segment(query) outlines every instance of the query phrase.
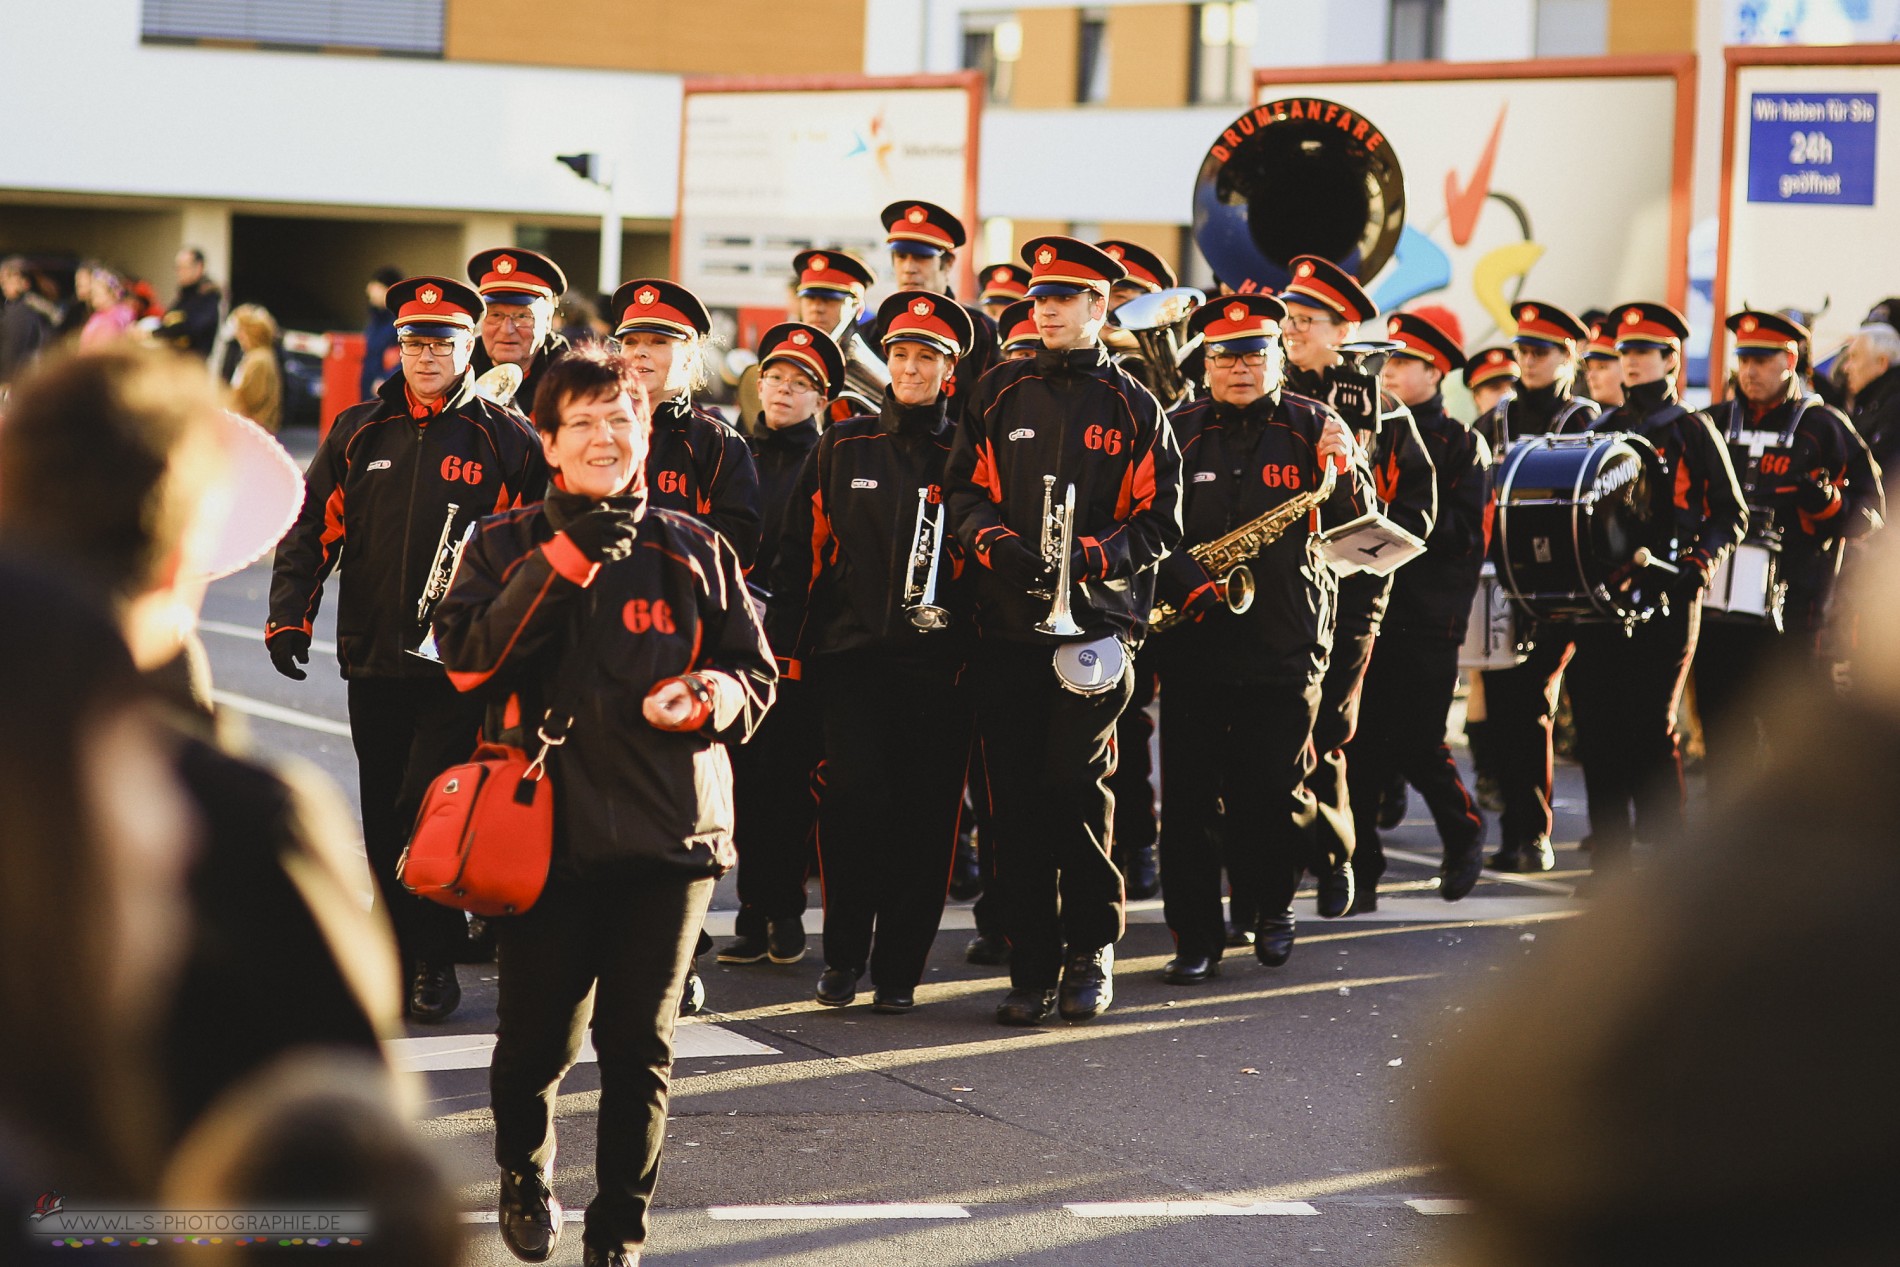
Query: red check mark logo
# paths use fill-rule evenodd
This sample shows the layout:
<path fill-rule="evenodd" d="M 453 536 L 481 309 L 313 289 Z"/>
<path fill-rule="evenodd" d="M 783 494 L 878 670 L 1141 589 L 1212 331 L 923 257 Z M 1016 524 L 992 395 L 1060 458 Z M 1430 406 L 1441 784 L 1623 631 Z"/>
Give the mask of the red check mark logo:
<path fill-rule="evenodd" d="M 1450 234 L 1455 245 L 1463 246 L 1469 243 L 1489 193 L 1492 172 L 1508 105 L 1501 107 L 1488 141 L 1475 168 L 1470 182 L 1461 188 L 1456 170 L 1446 174 L 1446 205 Z"/>

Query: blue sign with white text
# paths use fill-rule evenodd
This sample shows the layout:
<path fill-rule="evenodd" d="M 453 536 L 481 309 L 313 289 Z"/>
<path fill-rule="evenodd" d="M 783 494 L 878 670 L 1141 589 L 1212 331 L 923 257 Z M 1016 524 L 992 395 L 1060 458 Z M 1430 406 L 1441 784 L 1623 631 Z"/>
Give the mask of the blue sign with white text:
<path fill-rule="evenodd" d="M 1810 203 L 1874 206 L 1878 101 L 1877 93 L 1754 93 L 1749 100 L 1748 202 L 1755 203 Z"/>

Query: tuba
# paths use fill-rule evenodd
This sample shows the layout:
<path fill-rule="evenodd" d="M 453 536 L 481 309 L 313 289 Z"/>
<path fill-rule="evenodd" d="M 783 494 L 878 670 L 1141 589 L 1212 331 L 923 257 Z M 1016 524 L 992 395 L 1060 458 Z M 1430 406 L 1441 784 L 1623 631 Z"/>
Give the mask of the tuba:
<path fill-rule="evenodd" d="M 856 323 L 859 311 L 848 311 L 831 335 L 842 354 L 845 366 L 845 382 L 831 415 L 835 421 L 850 416 L 878 413 L 890 381 L 890 374 L 885 362 L 865 344 Z M 848 412 L 838 413 L 837 404 L 849 404 Z"/>
<path fill-rule="evenodd" d="M 1186 337 L 1187 322 L 1194 310 L 1207 301 L 1205 293 L 1193 287 L 1177 287 L 1132 298 L 1115 310 L 1112 319 L 1124 335 L 1131 336 L 1137 351 L 1124 352 L 1125 366 L 1149 388 L 1165 410 L 1174 408 L 1191 395 L 1192 385 L 1180 368 L 1183 361 L 1199 344 L 1198 336 L 1191 340 Z"/>
<path fill-rule="evenodd" d="M 1295 95 L 1255 106 L 1223 130 L 1203 160 L 1193 191 L 1193 234 L 1215 275 L 1235 289 L 1281 289 L 1290 278 L 1287 263 L 1300 254 L 1322 255 L 1362 280 L 1371 281 L 1396 252 L 1404 224 L 1404 180 L 1399 161 L 1384 133 L 1353 110 L 1323 99 Z"/>

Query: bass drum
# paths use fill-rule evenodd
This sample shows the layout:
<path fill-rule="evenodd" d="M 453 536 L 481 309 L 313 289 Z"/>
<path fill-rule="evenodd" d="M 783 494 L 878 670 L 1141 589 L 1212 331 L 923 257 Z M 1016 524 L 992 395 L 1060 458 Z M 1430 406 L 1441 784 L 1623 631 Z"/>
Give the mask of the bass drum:
<path fill-rule="evenodd" d="M 1532 618 L 1637 622 L 1654 612 L 1657 599 L 1634 558 L 1639 550 L 1650 546 L 1662 535 L 1654 516 L 1662 466 L 1652 446 L 1640 436 L 1612 433 L 1537 436 L 1517 443 L 1506 456 L 1497 483 L 1497 529 L 1500 580 L 1519 606 Z"/>

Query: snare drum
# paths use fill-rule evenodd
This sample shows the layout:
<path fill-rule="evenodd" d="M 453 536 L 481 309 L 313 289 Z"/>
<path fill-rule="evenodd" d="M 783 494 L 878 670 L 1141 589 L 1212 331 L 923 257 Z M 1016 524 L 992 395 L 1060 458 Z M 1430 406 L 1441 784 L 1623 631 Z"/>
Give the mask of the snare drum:
<path fill-rule="evenodd" d="M 1612 433 L 1586 433 L 1577 435 L 1549 435 L 1522 440 L 1507 454 L 1498 478 L 1497 523 L 1501 582 L 1520 607 L 1532 618 L 1631 621 L 1646 619 L 1657 605 L 1652 586 L 1638 584 L 1642 572 L 1634 566 L 1634 555 L 1657 537 L 1654 497 L 1662 466 L 1652 446 L 1640 436 Z"/>
<path fill-rule="evenodd" d="M 1782 612 L 1787 586 L 1779 575 L 1779 554 L 1758 542 L 1738 545 L 1715 569 L 1703 601 L 1705 615 L 1715 618 L 1754 623 L 1771 623 L 1779 630 L 1782 626 Z"/>
<path fill-rule="evenodd" d="M 1127 664 L 1127 649 L 1120 639 L 1111 636 L 1082 642 L 1065 642 L 1055 650 L 1053 660 L 1056 675 L 1063 688 L 1079 695 L 1092 696 L 1112 689 L 1119 681 Z"/>
<path fill-rule="evenodd" d="M 1517 634 L 1518 616 L 1516 608 L 1498 580 L 1493 563 L 1487 562 L 1483 565 L 1468 624 L 1467 633 L 1459 653 L 1459 666 L 1466 669 L 1481 670 L 1507 669 L 1523 663 L 1527 653 Z"/>

